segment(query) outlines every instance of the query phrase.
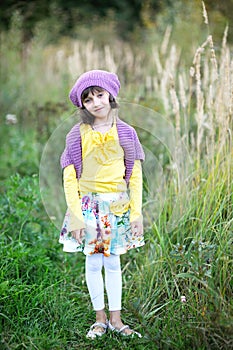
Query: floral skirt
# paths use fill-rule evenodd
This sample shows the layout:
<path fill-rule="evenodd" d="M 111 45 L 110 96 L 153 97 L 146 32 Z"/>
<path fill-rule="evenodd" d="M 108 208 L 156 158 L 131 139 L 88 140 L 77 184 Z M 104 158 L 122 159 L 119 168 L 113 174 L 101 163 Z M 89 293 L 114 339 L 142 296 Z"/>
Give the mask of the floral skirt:
<path fill-rule="evenodd" d="M 84 239 L 81 245 L 74 239 L 69 231 L 69 225 L 70 215 L 68 211 L 65 216 L 60 235 L 59 241 L 63 246 L 63 250 L 67 252 L 76 252 L 80 251 L 87 255 L 101 253 L 105 256 L 112 254 L 118 255 L 126 253 L 129 249 L 136 248 L 144 245 L 144 240 L 143 236 L 136 237 L 132 234 L 129 219 L 130 211 L 128 210 L 120 216 L 114 214 L 112 208 L 114 207 L 114 203 L 120 203 L 129 197 L 125 191 L 120 193 L 89 193 L 81 198 L 81 207 L 86 226 Z"/>

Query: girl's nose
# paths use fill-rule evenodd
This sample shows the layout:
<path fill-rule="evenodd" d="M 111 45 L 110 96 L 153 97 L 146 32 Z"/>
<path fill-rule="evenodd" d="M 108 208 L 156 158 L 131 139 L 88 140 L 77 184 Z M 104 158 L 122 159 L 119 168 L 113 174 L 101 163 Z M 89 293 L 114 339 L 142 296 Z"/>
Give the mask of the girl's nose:
<path fill-rule="evenodd" d="M 99 101 L 98 97 L 94 96 L 93 98 L 93 102 L 94 106 L 98 106 L 100 101 Z"/>

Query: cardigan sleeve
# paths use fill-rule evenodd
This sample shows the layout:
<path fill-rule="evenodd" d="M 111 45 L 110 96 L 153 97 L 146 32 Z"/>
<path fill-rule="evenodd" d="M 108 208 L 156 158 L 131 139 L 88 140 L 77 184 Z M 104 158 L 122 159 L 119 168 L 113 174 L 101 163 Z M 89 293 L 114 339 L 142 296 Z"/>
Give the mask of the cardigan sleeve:
<path fill-rule="evenodd" d="M 69 148 L 70 147 L 66 146 L 62 154 L 60 159 L 60 163 L 62 168 L 63 169 L 68 166 L 72 164 L 73 162 L 70 155 Z"/>
<path fill-rule="evenodd" d="M 63 179 L 64 189 L 66 201 L 70 215 L 70 220 L 69 231 L 73 231 L 79 229 L 84 228 L 85 226 L 84 218 L 82 212 L 79 195 L 78 192 L 78 181 L 76 177 L 76 172 L 73 164 L 70 165 L 64 168 Z"/>
<path fill-rule="evenodd" d="M 137 221 L 141 221 L 143 220 L 142 213 L 142 172 L 141 161 L 136 159 L 129 182 L 130 200 L 130 222 Z"/>
<path fill-rule="evenodd" d="M 141 144 L 137 134 L 134 128 L 133 131 L 134 144 L 135 150 L 135 159 L 138 160 L 144 161 L 145 160 L 145 156 L 142 145 Z"/>
<path fill-rule="evenodd" d="M 81 175 L 82 167 L 82 148 L 81 143 L 80 126 L 80 122 L 73 127 L 67 135 L 66 138 L 66 146 L 61 156 L 60 161 L 61 166 L 63 169 L 68 166 L 72 164 L 74 165 L 76 172 L 76 177 L 79 179 Z"/>

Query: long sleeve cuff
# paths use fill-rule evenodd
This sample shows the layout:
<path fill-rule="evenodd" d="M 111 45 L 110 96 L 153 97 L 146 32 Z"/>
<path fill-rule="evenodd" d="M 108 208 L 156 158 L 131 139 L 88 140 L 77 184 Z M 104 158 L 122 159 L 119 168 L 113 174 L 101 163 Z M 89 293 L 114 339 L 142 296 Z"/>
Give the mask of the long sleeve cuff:
<path fill-rule="evenodd" d="M 143 221 L 142 212 L 142 171 L 141 162 L 140 160 L 136 160 L 134 164 L 133 170 L 129 181 L 130 199 L 130 222 L 137 221 Z"/>

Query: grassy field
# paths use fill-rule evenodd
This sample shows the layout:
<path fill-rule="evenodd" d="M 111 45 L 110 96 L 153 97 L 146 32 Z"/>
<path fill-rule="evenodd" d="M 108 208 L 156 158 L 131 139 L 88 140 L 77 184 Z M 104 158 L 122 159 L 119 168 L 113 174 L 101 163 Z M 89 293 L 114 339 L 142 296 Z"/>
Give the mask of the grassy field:
<path fill-rule="evenodd" d="M 232 135 L 233 89 L 233 63 L 226 30 L 220 47 L 216 51 L 211 34 L 193 49 L 187 50 L 184 61 L 179 45 L 172 40 L 172 29 L 168 27 L 161 40 L 148 41 L 137 46 L 120 41 L 95 42 L 91 40 L 70 40 L 63 38 L 59 43 L 45 45 L 41 31 L 29 44 L 21 43 L 20 30 L 16 21 L 10 33 L 0 35 L 4 54 L 1 58 L 1 88 L 0 98 L 2 111 L 1 130 L 1 209 L 0 240 L 1 261 L 0 280 L 0 313 L 1 349 L 123 349 L 217 349 L 233 349 L 232 327 L 233 323 L 232 247 L 233 241 L 233 158 Z M 99 68 L 116 71 L 122 82 L 122 91 L 119 98 L 126 119 L 136 125 L 149 159 L 144 167 L 144 213 L 146 224 L 145 233 L 146 245 L 139 252 L 131 251 L 122 257 L 123 279 L 123 320 L 144 334 L 143 339 L 126 339 L 109 333 L 99 341 L 86 340 L 85 333 L 95 318 L 91 308 L 84 275 L 84 256 L 63 253 L 58 242 L 59 229 L 48 216 L 42 203 L 39 181 L 39 170 L 42 152 L 52 132 L 74 112 L 67 99 L 68 92 L 76 77 L 85 70 Z M 140 118 L 141 112 L 147 113 L 147 118 Z M 186 302 L 181 302 L 182 295 L 186 297 Z M 134 110 L 133 117 L 127 114 Z"/>

